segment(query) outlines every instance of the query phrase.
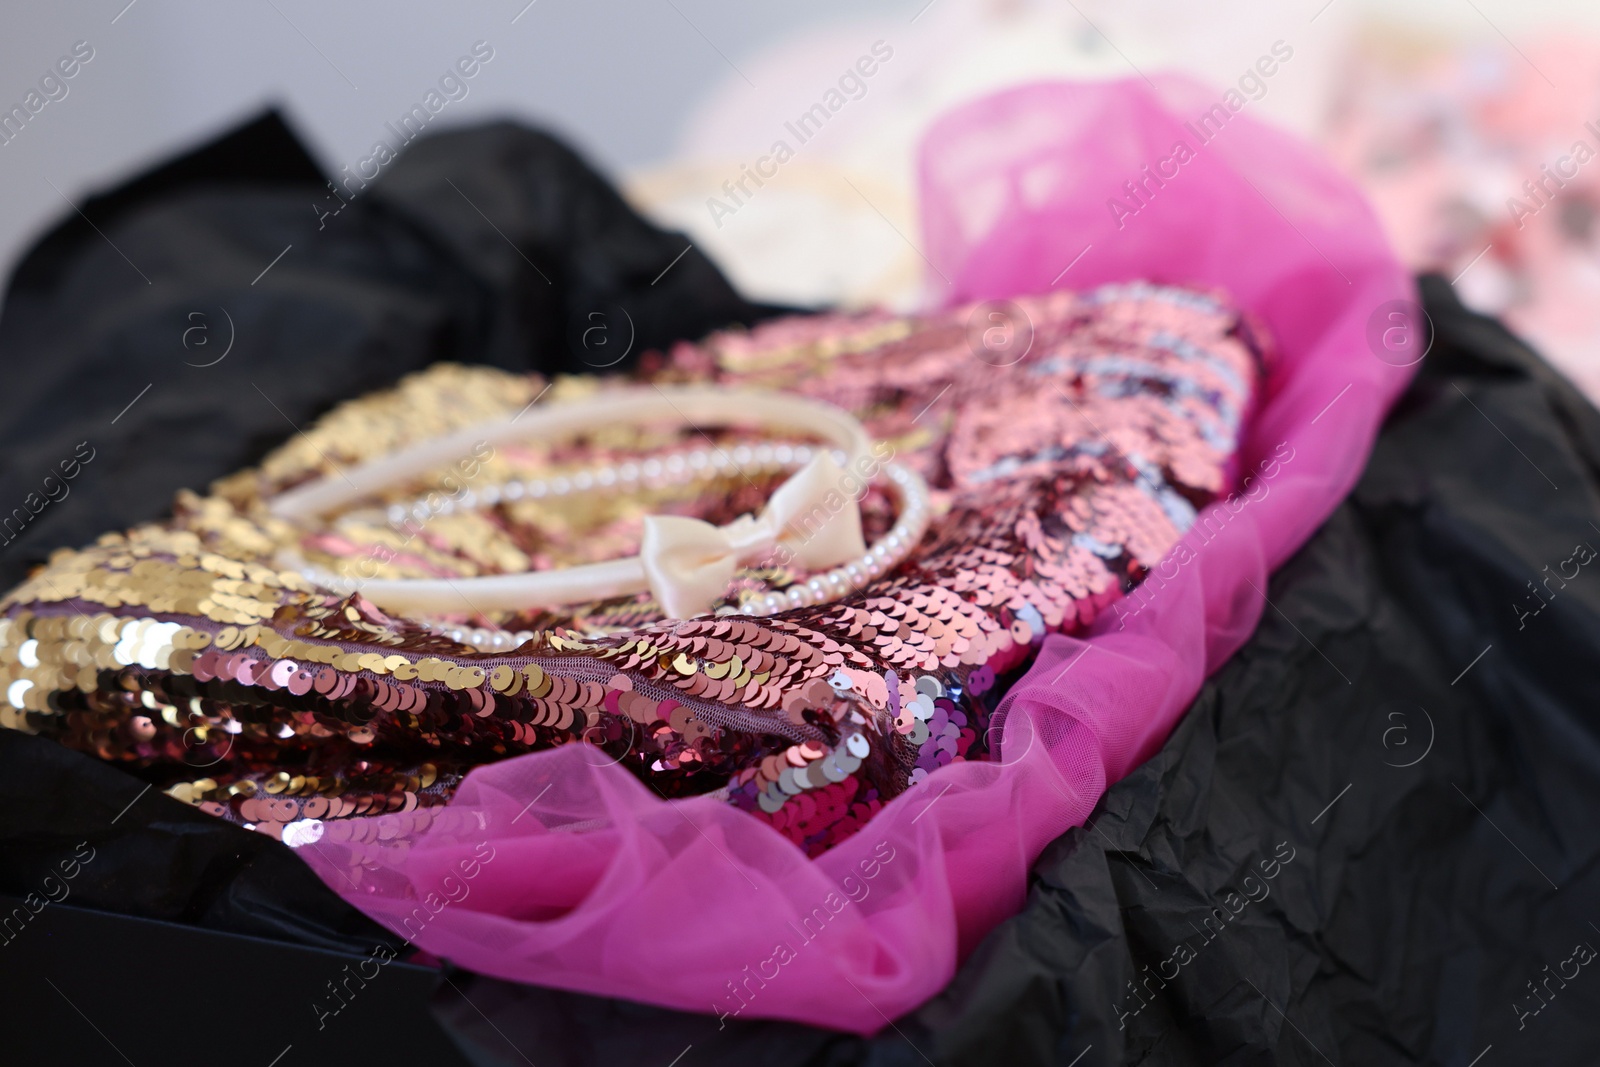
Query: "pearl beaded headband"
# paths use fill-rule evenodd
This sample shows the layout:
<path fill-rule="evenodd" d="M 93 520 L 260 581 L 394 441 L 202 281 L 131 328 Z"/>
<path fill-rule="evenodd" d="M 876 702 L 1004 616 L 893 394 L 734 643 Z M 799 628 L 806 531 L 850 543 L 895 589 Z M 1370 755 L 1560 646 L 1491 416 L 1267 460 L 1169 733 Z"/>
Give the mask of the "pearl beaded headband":
<path fill-rule="evenodd" d="M 780 466 L 795 462 L 801 468 L 778 488 L 759 516 L 745 515 L 722 527 L 678 516 L 646 516 L 640 556 L 556 570 L 469 578 L 351 581 L 287 556 L 283 562 L 325 587 L 353 587 L 382 608 L 403 613 L 471 614 L 588 602 L 649 590 L 670 617 L 687 617 L 707 612 L 726 589 L 740 563 L 754 562 L 779 547 L 816 576 L 782 594 L 772 593 L 746 610 L 762 615 L 837 598 L 897 565 L 920 539 L 927 522 L 928 491 L 921 477 L 893 463 L 884 468 L 899 502 L 896 527 L 869 551 L 862 538 L 857 494 L 842 492 L 847 469 L 875 465 L 866 431 L 849 413 L 831 405 L 789 394 L 699 387 L 655 387 L 611 392 L 458 431 L 285 492 L 267 502 L 272 515 L 289 520 L 305 520 L 367 497 L 390 484 L 435 469 L 481 444 L 554 436 L 617 422 L 666 422 L 692 426 L 735 425 L 801 432 L 823 438 L 833 449 L 762 446 Z M 485 494 L 485 501 L 638 485 L 638 465 L 630 464 L 559 479 L 518 483 Z M 720 449 L 683 460 L 687 468 L 713 471 L 741 465 Z M 829 496 L 850 498 L 847 506 L 828 506 Z"/>

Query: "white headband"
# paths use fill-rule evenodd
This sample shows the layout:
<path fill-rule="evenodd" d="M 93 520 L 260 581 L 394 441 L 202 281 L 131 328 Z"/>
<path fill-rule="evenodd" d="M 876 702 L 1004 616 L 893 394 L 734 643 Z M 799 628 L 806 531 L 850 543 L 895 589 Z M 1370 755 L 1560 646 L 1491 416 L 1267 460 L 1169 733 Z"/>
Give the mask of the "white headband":
<path fill-rule="evenodd" d="M 872 461 L 869 435 L 854 417 L 835 406 L 795 395 L 699 386 L 611 390 L 579 401 L 538 407 L 511 418 L 473 426 L 288 490 L 267 502 L 271 514 L 282 519 L 303 521 L 370 497 L 391 485 L 445 466 L 478 446 L 534 438 L 554 438 L 617 423 L 669 423 L 694 426 L 745 426 L 817 436 L 844 455 L 842 466 L 823 448 L 777 490 L 759 516 L 746 515 L 723 527 L 677 516 L 646 516 L 640 556 L 555 570 L 454 579 L 353 580 L 323 572 L 290 555 L 283 561 L 324 586 L 353 588 L 384 609 L 402 613 L 473 614 L 590 602 L 649 590 L 670 617 L 704 614 L 724 594 L 739 565 L 759 560 L 781 544 L 793 560 L 813 571 L 848 565 L 825 576 L 825 595 L 794 596 L 778 608 L 840 596 L 863 577 L 896 565 L 919 539 L 926 520 L 926 485 L 912 472 L 898 466 L 889 472 L 901 496 L 901 520 L 891 535 L 868 552 L 863 540 L 856 492 L 845 491 L 848 470 L 865 470 Z M 823 501 L 835 494 L 850 501 L 847 507 L 828 508 Z"/>

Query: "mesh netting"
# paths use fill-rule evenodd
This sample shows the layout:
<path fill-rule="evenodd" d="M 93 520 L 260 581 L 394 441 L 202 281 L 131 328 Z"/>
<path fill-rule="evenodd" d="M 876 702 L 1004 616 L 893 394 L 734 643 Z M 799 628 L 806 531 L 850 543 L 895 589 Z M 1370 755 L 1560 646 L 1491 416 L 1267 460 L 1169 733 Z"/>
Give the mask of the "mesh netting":
<path fill-rule="evenodd" d="M 1106 787 L 1156 750 L 1201 684 L 1244 640 L 1262 613 L 1269 572 L 1296 550 L 1356 481 L 1384 412 L 1410 374 L 1375 357 L 1367 339 L 1373 317 L 1414 294 L 1357 190 L 1301 143 L 1237 113 L 1203 143 L 1185 124 L 1220 101 L 1187 80 L 1089 85 L 1045 84 L 1010 91 L 960 108 L 934 125 L 921 148 L 924 247 L 938 272 L 929 284 L 949 303 L 1138 279 L 1222 289 L 1270 330 L 1281 354 L 1246 432 L 1237 470 L 1257 475 L 1251 495 L 1211 505 L 1135 596 L 1104 613 L 1086 638 L 1047 637 L 1035 665 L 1006 698 L 1002 761 L 951 763 L 892 802 L 858 835 L 813 860 L 769 827 L 710 797 L 664 802 L 618 766 L 593 766 L 572 746 L 484 766 L 467 777 L 443 819 L 417 831 L 403 814 L 332 825 L 301 854 L 351 901 L 427 950 L 489 975 L 696 1010 L 793 1019 L 861 1032 L 875 1031 L 937 991 L 986 932 L 1022 903 L 1028 866 L 1049 840 L 1084 820 Z"/>

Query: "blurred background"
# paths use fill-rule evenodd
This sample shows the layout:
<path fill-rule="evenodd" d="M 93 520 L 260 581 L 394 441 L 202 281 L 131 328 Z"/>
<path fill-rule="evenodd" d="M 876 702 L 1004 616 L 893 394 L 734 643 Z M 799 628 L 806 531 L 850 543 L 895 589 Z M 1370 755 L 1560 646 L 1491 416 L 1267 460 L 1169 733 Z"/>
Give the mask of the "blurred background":
<path fill-rule="evenodd" d="M 687 232 L 751 298 L 797 303 L 916 305 L 923 266 L 915 248 L 914 146 L 929 120 L 953 104 L 989 90 L 1042 77 L 1108 78 L 1175 69 L 1251 97 L 1249 108 L 1318 143 L 1367 188 L 1401 255 L 1416 268 L 1444 272 L 1471 306 L 1503 316 L 1591 395 L 1600 398 L 1600 65 L 1600 7 L 1591 0 L 1232 0 L 1212 3 L 1157 0 L 824 0 L 782 5 L 709 0 L 510 0 L 444 5 L 407 0 L 334 6 L 303 0 L 75 0 L 10 8 L 0 49 L 0 260 L 8 274 L 27 245 L 88 195 L 276 105 L 334 179 L 382 168 L 374 151 L 432 90 L 428 130 L 507 116 L 551 129 L 579 148 L 656 220 Z M 870 55 L 873 73 L 846 84 L 846 104 L 803 143 L 788 128 Z M 796 149 L 761 186 L 736 184 L 781 138 Z M 1267 55 L 1279 57 L 1267 79 L 1249 73 Z M 470 78 L 452 73 L 466 57 L 479 59 Z"/>

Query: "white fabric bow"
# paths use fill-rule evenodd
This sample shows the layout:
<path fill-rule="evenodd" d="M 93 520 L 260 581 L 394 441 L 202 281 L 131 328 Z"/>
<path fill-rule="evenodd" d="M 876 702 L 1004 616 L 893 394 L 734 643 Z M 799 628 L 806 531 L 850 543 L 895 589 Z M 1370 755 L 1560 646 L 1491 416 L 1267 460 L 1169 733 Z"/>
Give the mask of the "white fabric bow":
<path fill-rule="evenodd" d="M 756 562 L 781 545 L 789 551 L 794 562 L 812 571 L 829 568 L 865 554 L 858 502 L 843 487 L 844 472 L 825 450 L 781 485 L 758 517 L 746 514 L 722 528 L 697 519 L 674 516 L 646 516 L 640 556 L 652 593 L 667 615 L 682 619 L 708 612 L 716 600 L 724 595 L 740 564 Z"/>

